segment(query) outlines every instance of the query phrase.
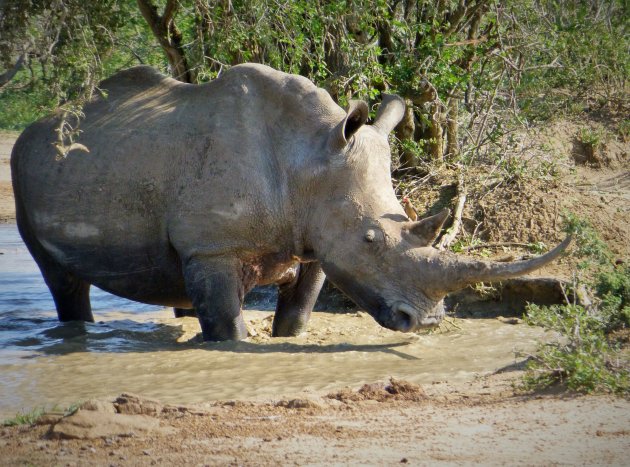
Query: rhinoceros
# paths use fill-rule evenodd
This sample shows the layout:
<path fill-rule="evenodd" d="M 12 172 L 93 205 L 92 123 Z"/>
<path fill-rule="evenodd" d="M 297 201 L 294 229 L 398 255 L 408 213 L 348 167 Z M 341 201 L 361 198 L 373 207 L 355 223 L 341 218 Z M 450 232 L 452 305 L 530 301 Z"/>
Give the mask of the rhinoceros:
<path fill-rule="evenodd" d="M 89 296 L 90 285 L 135 301 L 196 310 L 205 341 L 234 340 L 248 336 L 241 309 L 245 294 L 256 284 L 279 284 L 279 296 L 273 324 L 273 336 L 293 336 L 304 330 L 325 276 L 384 327 L 405 332 L 438 324 L 444 315 L 443 298 L 447 293 L 479 281 L 494 281 L 527 273 L 549 263 L 566 248 L 569 238 L 547 254 L 527 261 L 498 263 L 467 259 L 432 247 L 449 211 L 414 222 L 408 219 L 391 186 L 389 134 L 403 116 L 405 105 L 401 97 L 385 95 L 372 124 L 368 124 L 368 105 L 354 100 L 345 112 L 328 94 L 304 77 L 286 74 L 258 64 L 233 66 L 212 82 L 201 85 L 183 84 L 143 65 L 122 71 L 98 85 L 102 92 L 85 106 L 78 143 L 61 159 L 56 148 L 61 113 L 32 124 L 19 138 L 12 153 L 11 163 L 18 228 L 51 291 L 60 321 L 93 320 Z"/>

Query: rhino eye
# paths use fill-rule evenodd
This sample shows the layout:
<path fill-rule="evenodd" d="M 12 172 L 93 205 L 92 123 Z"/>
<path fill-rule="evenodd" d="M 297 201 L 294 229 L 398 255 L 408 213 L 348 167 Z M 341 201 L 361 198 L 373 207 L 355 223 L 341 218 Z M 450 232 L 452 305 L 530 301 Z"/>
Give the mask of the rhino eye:
<path fill-rule="evenodd" d="M 375 240 L 376 236 L 376 234 L 374 230 L 371 229 L 367 231 L 365 235 L 365 240 L 368 242 L 372 242 Z"/>

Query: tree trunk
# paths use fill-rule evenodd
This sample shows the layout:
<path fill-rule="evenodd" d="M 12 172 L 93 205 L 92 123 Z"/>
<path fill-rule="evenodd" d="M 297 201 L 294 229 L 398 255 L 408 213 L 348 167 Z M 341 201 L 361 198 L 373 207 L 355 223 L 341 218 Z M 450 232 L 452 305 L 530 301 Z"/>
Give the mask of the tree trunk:
<path fill-rule="evenodd" d="M 394 56 L 394 52 L 395 50 L 393 42 L 391 24 L 385 19 L 377 21 L 378 40 L 378 44 L 381 51 L 378 60 L 381 65 L 390 64 Z"/>
<path fill-rule="evenodd" d="M 187 83 L 192 83 L 194 78 L 192 73 L 188 66 L 184 51 L 182 45 L 182 35 L 174 21 L 174 16 L 178 8 L 178 4 L 177 0 L 168 0 L 165 6 L 162 16 L 158 15 L 157 7 L 153 4 L 152 0 L 137 0 L 140 11 L 165 53 L 171 69 L 171 73 L 174 78 Z"/>
<path fill-rule="evenodd" d="M 446 127 L 447 129 L 447 157 L 452 160 L 456 158 L 459 154 L 458 135 L 458 110 L 460 98 L 456 95 L 452 95 L 448 101 L 448 110 Z"/>
<path fill-rule="evenodd" d="M 401 141 L 413 141 L 415 132 L 414 109 L 413 104 L 410 100 L 406 100 L 406 108 L 404 116 L 400 123 L 399 123 L 395 129 L 395 136 Z M 415 167 L 415 161 L 414 152 L 408 149 L 402 148 L 400 156 L 400 169 L 409 169 Z"/>
<path fill-rule="evenodd" d="M 351 80 L 342 81 L 349 75 L 348 71 L 350 68 L 350 56 L 340 45 L 344 43 L 344 39 L 347 34 L 345 21 L 332 21 L 326 27 L 326 32 L 324 43 L 324 60 L 327 68 L 330 74 L 325 87 L 335 102 L 338 102 L 342 96 L 348 99 L 351 97 L 350 86 Z"/>
<path fill-rule="evenodd" d="M 443 130 L 442 126 L 443 116 L 441 105 L 438 101 L 431 104 L 430 111 L 430 129 L 429 152 L 432 159 L 437 160 L 443 160 L 444 152 Z"/>

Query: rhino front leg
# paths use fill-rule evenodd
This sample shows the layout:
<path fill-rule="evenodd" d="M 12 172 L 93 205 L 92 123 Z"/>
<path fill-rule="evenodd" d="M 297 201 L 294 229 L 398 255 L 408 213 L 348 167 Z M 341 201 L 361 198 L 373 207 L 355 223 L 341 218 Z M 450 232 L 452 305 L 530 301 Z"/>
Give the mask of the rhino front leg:
<path fill-rule="evenodd" d="M 276 310 L 273 323 L 272 336 L 279 337 L 296 336 L 305 330 L 313 308 L 325 279 L 325 275 L 318 262 L 301 263 L 299 273 L 293 281 L 287 284 L 280 285 Z"/>
<path fill-rule="evenodd" d="M 241 312 L 241 308 L 244 294 L 243 285 L 238 273 L 241 269 L 239 261 L 235 259 L 223 258 L 194 257 L 189 259 L 184 266 L 184 276 L 187 292 L 194 306 L 200 323 L 204 341 L 242 340 L 247 336 L 247 330 Z"/>

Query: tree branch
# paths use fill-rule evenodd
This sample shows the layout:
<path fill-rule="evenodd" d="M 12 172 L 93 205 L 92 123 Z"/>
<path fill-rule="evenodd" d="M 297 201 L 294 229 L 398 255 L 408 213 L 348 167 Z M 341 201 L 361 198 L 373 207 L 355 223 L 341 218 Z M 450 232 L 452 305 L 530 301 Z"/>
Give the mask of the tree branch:
<path fill-rule="evenodd" d="M 10 82 L 22 67 L 26 58 L 26 54 L 24 53 L 19 56 L 19 57 L 15 64 L 8 70 L 0 75 L 0 89 Z"/>
<path fill-rule="evenodd" d="M 137 0 L 138 7 L 142 15 L 152 31 L 166 55 L 174 78 L 184 82 L 193 82 L 192 73 L 188 66 L 184 51 L 181 44 L 182 40 L 181 32 L 177 28 L 173 20 L 178 7 L 177 0 L 168 0 L 162 17 L 158 14 L 157 6 L 153 4 L 152 0 Z"/>
<path fill-rule="evenodd" d="M 162 15 L 161 21 L 163 29 L 168 29 L 169 25 L 172 20 L 174 15 L 177 11 L 178 5 L 177 0 L 168 0 L 165 6 L 164 11 Z"/>

